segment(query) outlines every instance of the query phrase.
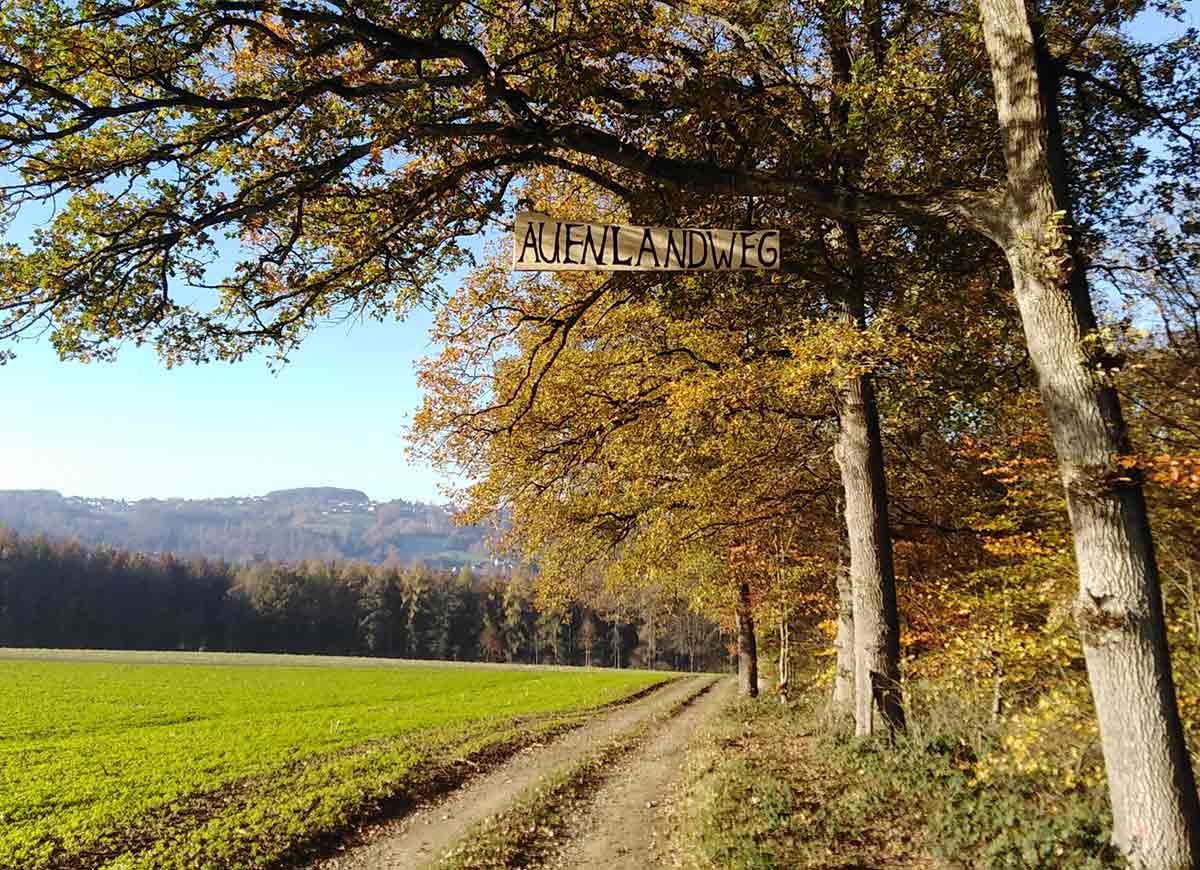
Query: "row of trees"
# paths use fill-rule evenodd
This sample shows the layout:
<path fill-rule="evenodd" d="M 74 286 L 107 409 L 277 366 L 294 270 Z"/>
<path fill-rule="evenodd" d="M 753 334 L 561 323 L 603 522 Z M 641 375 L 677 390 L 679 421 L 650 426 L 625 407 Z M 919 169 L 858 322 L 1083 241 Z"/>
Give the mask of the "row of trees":
<path fill-rule="evenodd" d="M 190 560 L 52 543 L 42 536 L 22 537 L 0 527 L 0 646 L 123 649 L 184 649 L 339 654 L 451 660 L 696 670 L 724 668 L 725 656 L 717 627 L 675 602 L 644 598 L 636 611 L 573 604 L 541 610 L 535 604 L 530 576 L 478 575 L 465 568 L 455 572 L 432 570 L 421 564 L 406 567 L 349 562 L 258 563 L 242 566 L 200 558 Z"/>
<path fill-rule="evenodd" d="M 266 345 L 282 356 L 330 314 L 383 316 L 430 296 L 439 275 L 471 259 L 470 239 L 503 222 L 520 201 L 562 217 L 610 216 L 625 222 L 784 228 L 785 269 L 776 275 L 513 279 L 491 261 L 442 308 L 443 353 L 424 372 L 429 399 L 415 431 L 420 451 L 473 477 L 465 497 L 474 516 L 501 509 L 513 516 L 511 548 L 538 561 L 541 599 L 551 604 L 583 585 L 624 601 L 651 590 L 682 596 L 737 625 L 746 692 L 753 693 L 754 620 L 787 619 L 805 607 L 837 619 L 835 694 L 862 733 L 903 727 L 902 628 L 982 617 L 961 639 L 1030 635 L 1072 611 L 1103 750 L 1117 845 L 1137 866 L 1167 869 L 1200 863 L 1200 810 L 1168 648 L 1164 575 L 1152 537 L 1146 482 L 1179 488 L 1194 477 L 1193 355 L 1200 157 L 1200 35 L 1187 30 L 1153 44 L 1130 35 L 1143 12 L 1180 17 L 1177 5 L 1097 0 L 864 0 L 850 4 L 807 0 L 544 0 L 174 0 L 53 4 L 19 0 L 0 12 L 0 159 L 16 173 L 5 204 L 58 204 L 50 224 L 0 256 L 0 338 L 50 330 L 63 356 L 111 356 L 124 340 L 154 341 L 168 363 L 237 358 Z M 1103 299 L 1129 295 L 1152 338 L 1116 335 L 1117 311 L 1096 312 L 1094 288 Z M 1020 645 L 979 655 L 1007 676 L 1026 658 Z M 215 270 L 222 232 L 241 241 L 237 266 Z M 1049 468 L 1062 486 L 1050 491 L 1025 482 Z M 1077 577 L 1067 604 L 1056 597 L 1062 575 Z M 913 642 L 938 647 L 948 631 Z"/>

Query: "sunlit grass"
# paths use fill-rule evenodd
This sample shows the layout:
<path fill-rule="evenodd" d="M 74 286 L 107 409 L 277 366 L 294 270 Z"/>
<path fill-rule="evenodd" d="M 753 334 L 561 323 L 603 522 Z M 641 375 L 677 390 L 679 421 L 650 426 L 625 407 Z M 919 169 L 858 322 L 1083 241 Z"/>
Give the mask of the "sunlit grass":
<path fill-rule="evenodd" d="M 610 702 L 663 678 L 644 672 L 458 666 L 380 665 L 379 661 L 284 657 L 222 656 L 87 654 L 39 660 L 0 658 L 3 715 L 0 719 L 0 868 L 37 867 L 54 855 L 107 851 L 120 858 L 120 844 L 134 820 L 149 813 L 169 817 L 171 804 L 236 786 L 240 792 L 255 791 L 260 780 L 299 816 L 297 836 L 313 834 L 310 812 L 337 824 L 342 806 L 397 785 L 399 775 L 426 758 L 431 748 L 493 727 L 499 732 L 516 716 L 560 713 Z M 187 824 L 245 826 L 210 807 Z M 233 808 L 234 814 L 258 817 L 269 827 L 271 806 Z M 160 854 L 158 866 L 171 864 Z"/>

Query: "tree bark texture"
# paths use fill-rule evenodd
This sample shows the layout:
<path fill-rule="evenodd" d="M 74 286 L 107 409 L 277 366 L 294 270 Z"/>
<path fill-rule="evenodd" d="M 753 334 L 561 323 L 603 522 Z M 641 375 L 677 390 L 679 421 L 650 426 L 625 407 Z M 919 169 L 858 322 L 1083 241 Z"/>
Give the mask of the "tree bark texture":
<path fill-rule="evenodd" d="M 836 666 L 831 704 L 831 712 L 836 719 L 850 719 L 854 713 L 854 690 L 855 656 L 854 633 L 854 600 L 849 567 L 848 543 L 843 522 L 840 532 L 836 573 L 837 599 L 837 631 L 834 643 L 836 654 Z"/>
<path fill-rule="evenodd" d="M 995 235 L 1011 266 L 1014 289 L 1065 487 L 1080 580 L 1075 610 L 1097 715 L 1114 816 L 1114 841 L 1135 867 L 1172 870 L 1200 865 L 1200 808 L 1179 717 L 1166 640 L 1159 578 L 1140 479 L 1119 464 L 1118 458 L 1131 452 L 1116 392 L 1106 380 L 1102 350 L 1094 346 L 1095 316 L 1081 260 L 1071 235 L 1071 212 L 1056 114 L 1057 88 L 1049 64 L 1039 65 L 1040 53 L 1023 0 L 981 0 L 980 6 L 1008 169 L 1008 188 L 1001 230 Z"/>
<path fill-rule="evenodd" d="M 649 660 L 651 669 L 655 669 L 657 661 L 657 639 L 655 621 L 655 613 L 653 609 L 649 612 Z"/>
<path fill-rule="evenodd" d="M 900 690 L 898 617 L 880 427 L 871 380 L 866 376 L 855 376 L 839 391 L 839 429 L 836 453 L 841 472 L 845 501 L 845 521 L 849 542 L 853 623 L 855 732 L 859 737 L 874 734 L 874 709 L 877 705 L 884 722 L 892 729 L 904 729 L 905 721 Z"/>
<path fill-rule="evenodd" d="M 779 634 L 778 681 L 777 690 L 782 700 L 786 701 L 789 688 L 790 638 L 790 632 L 786 616 L 780 621 Z"/>
<path fill-rule="evenodd" d="M 758 694 L 757 646 L 751 604 L 749 584 L 743 582 L 739 587 L 739 595 L 736 610 L 738 666 L 738 694 L 743 697 L 755 698 Z"/>

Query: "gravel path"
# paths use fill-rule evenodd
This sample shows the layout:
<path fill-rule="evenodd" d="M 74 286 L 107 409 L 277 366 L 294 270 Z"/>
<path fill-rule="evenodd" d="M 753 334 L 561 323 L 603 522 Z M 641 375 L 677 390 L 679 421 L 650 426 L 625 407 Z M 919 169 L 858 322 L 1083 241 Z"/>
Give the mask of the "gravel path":
<path fill-rule="evenodd" d="M 419 808 L 400 819 L 383 824 L 370 832 L 364 843 L 310 865 L 315 870 L 410 870 L 430 861 L 447 848 L 472 825 L 502 809 L 522 791 L 544 775 L 585 754 L 607 739 L 634 726 L 640 720 L 666 708 L 695 691 L 712 677 L 697 677 L 680 680 L 633 703 L 622 706 L 550 742 L 529 747 L 490 772 L 474 778 L 438 802 Z M 709 692 L 701 702 L 688 708 L 667 727 L 670 731 L 678 719 L 688 717 L 696 706 L 702 706 L 715 693 Z"/>
<path fill-rule="evenodd" d="M 667 838 L 664 799 L 681 775 L 687 747 L 696 728 L 731 697 L 735 683 L 727 679 L 689 706 L 618 765 L 589 803 L 575 812 L 563 846 L 540 866 L 544 868 L 568 868 L 578 870 L 636 870 L 668 866 L 670 862 L 663 849 Z"/>

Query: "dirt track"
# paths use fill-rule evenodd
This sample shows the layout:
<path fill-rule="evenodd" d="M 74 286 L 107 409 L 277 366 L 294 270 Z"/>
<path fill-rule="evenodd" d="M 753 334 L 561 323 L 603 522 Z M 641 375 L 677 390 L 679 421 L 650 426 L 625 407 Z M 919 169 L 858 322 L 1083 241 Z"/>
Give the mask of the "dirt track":
<path fill-rule="evenodd" d="M 314 870 L 412 870 L 432 861 L 465 833 L 472 825 L 505 808 L 515 797 L 545 775 L 581 757 L 606 740 L 628 730 L 642 720 L 668 708 L 713 680 L 710 676 L 683 679 L 636 702 L 618 708 L 557 739 L 525 749 L 495 769 L 473 779 L 443 799 L 376 828 L 362 844 L 311 865 Z M 643 818 L 636 818 L 634 802 L 614 801 L 611 810 L 624 805 L 626 816 L 614 816 L 604 807 L 603 826 L 595 832 L 614 848 L 625 848 L 617 840 L 621 825 L 628 823 L 627 839 L 651 838 L 653 832 L 646 804 L 657 803 L 655 796 L 670 780 L 692 729 L 726 693 L 726 685 L 708 693 L 666 724 L 633 753 L 631 760 L 618 768 L 618 777 L 641 802 Z M 589 857 L 610 847 L 590 846 L 593 836 L 580 825 L 572 833 Z M 617 853 L 603 862 L 608 867 L 635 867 Z M 628 767 L 640 758 L 643 767 Z M 601 866 L 574 864 L 563 866 Z"/>
<path fill-rule="evenodd" d="M 583 870 L 633 870 L 668 866 L 669 860 L 662 850 L 665 838 L 664 798 L 681 773 L 687 747 L 694 731 L 708 716 L 729 699 L 734 686 L 728 679 L 668 722 L 643 745 L 618 765 L 587 806 L 574 813 L 571 827 L 559 851 L 540 866 L 547 868 L 569 868 Z"/>

